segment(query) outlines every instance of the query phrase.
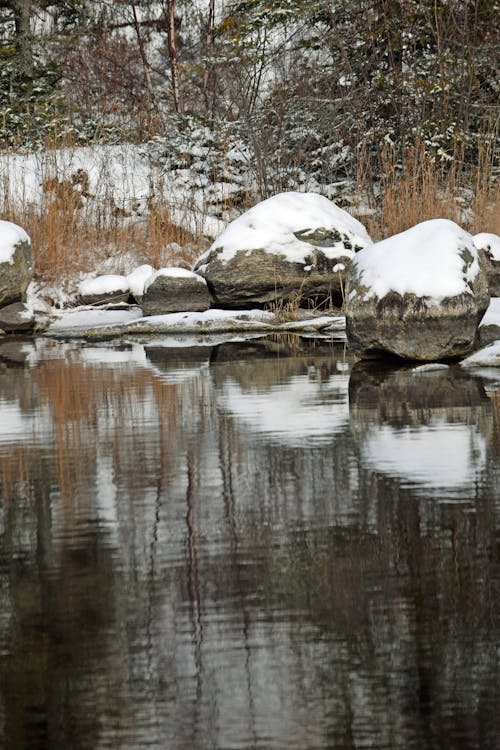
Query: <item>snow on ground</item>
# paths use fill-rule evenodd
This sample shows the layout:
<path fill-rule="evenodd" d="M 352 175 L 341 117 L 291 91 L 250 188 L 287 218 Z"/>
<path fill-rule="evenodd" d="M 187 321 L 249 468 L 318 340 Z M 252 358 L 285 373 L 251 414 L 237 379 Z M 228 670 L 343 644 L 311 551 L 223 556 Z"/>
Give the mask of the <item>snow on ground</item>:
<path fill-rule="evenodd" d="M 323 316 L 294 321 L 281 320 L 271 312 L 262 310 L 237 311 L 214 309 L 203 312 L 185 312 L 154 316 L 143 317 L 140 308 L 132 308 L 117 310 L 80 309 L 65 312 L 45 330 L 44 335 L 56 337 L 82 337 L 94 339 L 103 338 L 111 339 L 130 334 L 195 334 L 241 332 L 263 332 L 282 331 L 286 332 L 341 331 L 345 328 L 345 318 L 341 316 Z"/>
<path fill-rule="evenodd" d="M 11 222 L 0 220 L 0 262 L 5 263 L 13 263 L 15 250 L 17 245 L 22 242 L 31 242 L 30 238 L 23 228 Z"/>
<path fill-rule="evenodd" d="M 76 336 L 85 330 L 116 324 L 125 324 L 129 322 L 143 317 L 142 310 L 138 307 L 124 307 L 120 309 L 111 310 L 105 309 L 97 309 L 88 307 L 69 310 L 64 312 L 50 324 L 45 333 L 48 335 L 72 334 Z"/>
<path fill-rule="evenodd" d="M 226 229 L 215 241 L 209 249 L 198 261 L 202 263 L 211 251 L 217 248 L 224 249 L 218 258 L 223 262 L 227 262 L 239 251 L 261 248 L 269 252 L 281 254 L 291 262 L 305 263 L 314 243 L 310 244 L 305 239 L 298 239 L 294 233 L 317 229 L 336 230 L 341 233 L 347 235 L 353 249 L 346 249 L 341 239 L 330 247 L 320 247 L 327 257 L 352 257 L 354 253 L 354 246 L 364 247 L 372 242 L 364 226 L 348 213 L 323 196 L 315 193 L 284 192 L 262 201 L 230 223 Z"/>
<path fill-rule="evenodd" d="M 175 170 L 165 170 L 150 157 L 147 146 L 126 143 L 118 145 L 93 146 L 55 150 L 42 150 L 35 153 L 19 154 L 0 153 L 0 174 L 3 185 L 8 187 L 9 202 L 12 208 L 43 205 L 57 186 L 64 182 L 72 185 L 75 192 L 80 194 L 81 203 L 94 219 L 102 221 L 111 216 L 115 220 L 119 211 L 124 221 L 139 220 L 147 215 L 151 199 L 158 195 L 169 204 L 171 221 L 194 233 L 214 238 L 224 230 L 225 223 L 207 213 L 206 192 L 196 180 L 196 175 L 191 171 L 190 179 L 177 175 Z"/>
<path fill-rule="evenodd" d="M 430 304 L 438 304 L 444 297 L 450 297 L 463 293 L 472 293 L 469 285 L 480 271 L 477 252 L 472 236 L 453 222 L 445 219 L 433 219 L 419 224 L 403 232 L 376 243 L 357 253 L 352 263 L 360 276 L 361 283 L 367 287 L 365 298 L 376 296 L 381 299 L 392 290 L 402 295 L 408 293 L 429 298 Z M 471 257 L 470 263 L 464 268 L 464 261 L 460 254 L 463 249 L 467 250 Z M 356 293 L 354 289 L 350 296 L 351 300 Z"/>
<path fill-rule="evenodd" d="M 490 304 L 487 310 L 480 323 L 480 326 L 492 325 L 496 325 L 500 326 L 500 298 L 494 297 L 490 299 Z"/>
<path fill-rule="evenodd" d="M 484 366 L 488 367 L 495 366 L 495 367 L 500 366 L 500 340 L 498 340 L 483 348 L 461 361 L 460 365 L 464 367 L 473 367 Z"/>
<path fill-rule="evenodd" d="M 474 244 L 477 249 L 481 249 L 488 253 L 491 259 L 496 262 L 500 261 L 500 236 L 492 233 L 479 233 L 473 237 Z"/>

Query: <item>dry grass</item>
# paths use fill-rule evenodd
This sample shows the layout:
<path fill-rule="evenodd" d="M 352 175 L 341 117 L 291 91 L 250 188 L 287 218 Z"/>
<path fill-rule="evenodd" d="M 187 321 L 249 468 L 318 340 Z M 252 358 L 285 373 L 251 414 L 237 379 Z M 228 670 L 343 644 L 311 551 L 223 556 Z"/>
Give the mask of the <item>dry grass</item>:
<path fill-rule="evenodd" d="M 23 226 L 31 236 L 35 250 L 35 278 L 49 284 L 57 285 L 66 279 L 90 272 L 127 272 L 131 259 L 137 263 L 149 263 L 156 268 L 167 265 L 190 267 L 207 244 L 201 233 L 188 230 L 186 226 L 193 226 L 187 205 L 185 224 L 178 216 L 174 222 L 169 201 L 157 185 L 151 185 L 151 196 L 147 208 L 141 216 L 133 215 L 114 203 L 112 192 L 112 174 L 103 175 L 100 190 L 103 200 L 93 200 L 89 192 L 89 177 L 83 169 L 73 173 L 52 167 L 43 183 L 43 198 L 35 204 L 25 200 L 14 200 L 8 180 L 0 174 L 0 202 L 1 216 Z M 369 200 L 373 214 L 360 216 L 374 239 L 380 239 L 404 230 L 424 220 L 439 217 L 452 219 L 472 232 L 488 231 L 500 234 L 500 186 L 494 175 L 496 154 L 486 145 L 479 150 L 479 164 L 473 169 L 465 167 L 459 157 L 447 169 L 437 162 L 421 142 L 405 150 L 402 164 L 391 147 L 383 149 L 380 156 L 381 179 L 374 192 L 366 157 L 360 154 L 354 203 Z M 277 315 L 293 316 L 301 301 L 299 292 L 298 297 L 287 301 L 284 309 L 275 309 Z"/>
<path fill-rule="evenodd" d="M 104 268 L 113 273 L 125 272 L 132 259 L 138 264 L 148 263 L 157 268 L 168 265 L 190 268 L 206 241 L 201 236 L 181 226 L 172 219 L 171 209 L 166 199 L 159 190 L 154 191 L 142 216 L 132 216 L 114 203 L 111 192 L 102 201 L 88 200 L 88 176 L 82 169 L 73 174 L 43 179 L 43 199 L 35 204 L 26 200 L 18 201 L 10 194 L 8 182 L 3 180 L 3 188 L 1 217 L 25 228 L 31 238 L 35 251 L 35 279 L 56 284 L 70 277 Z"/>
<path fill-rule="evenodd" d="M 473 168 L 467 167 L 457 158 L 451 167 L 438 163 L 421 142 L 405 150 L 402 167 L 396 158 L 396 151 L 388 146 L 380 154 L 380 179 L 378 195 L 372 197 L 370 202 L 375 210 L 366 221 L 368 230 L 374 239 L 381 239 L 405 230 L 420 222 L 435 218 L 448 218 L 474 233 L 485 231 L 500 233 L 500 183 L 494 179 L 495 155 L 491 148 L 484 146 L 479 151 L 479 164 Z M 366 196 L 370 192 L 366 183 L 366 170 L 361 159 L 358 169 L 357 192 Z"/>

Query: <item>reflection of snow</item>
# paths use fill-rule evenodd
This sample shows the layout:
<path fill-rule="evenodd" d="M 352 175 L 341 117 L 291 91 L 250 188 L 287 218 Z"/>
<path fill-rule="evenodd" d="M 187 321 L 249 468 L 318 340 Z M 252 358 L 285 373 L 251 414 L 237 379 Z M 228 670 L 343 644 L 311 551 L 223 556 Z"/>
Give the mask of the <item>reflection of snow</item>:
<path fill-rule="evenodd" d="M 0 399 L 0 444 L 4 443 L 8 444 L 19 441 L 31 441 L 35 442 L 52 434 L 52 427 L 48 412 L 43 409 L 32 413 L 22 411 L 18 404 L 4 399 Z"/>
<path fill-rule="evenodd" d="M 486 451 L 484 439 L 473 426 L 438 421 L 425 427 L 396 429 L 388 425 L 381 425 L 376 431 L 368 435 L 361 446 L 362 462 L 372 469 L 401 479 L 409 486 L 416 485 L 415 489 L 438 490 L 443 496 L 472 491 L 485 463 Z"/>
<path fill-rule="evenodd" d="M 233 380 L 226 380 L 217 392 L 217 401 L 223 408 L 243 421 L 250 429 L 287 442 L 297 443 L 307 439 L 326 439 L 339 432 L 347 424 L 349 416 L 348 399 L 348 375 L 334 375 L 325 382 L 312 381 L 306 376 L 293 376 L 287 383 L 274 385 L 265 390 L 243 390 L 239 384 Z"/>
<path fill-rule="evenodd" d="M 131 345 L 130 347 L 120 349 L 107 346 L 83 347 L 80 352 L 80 358 L 82 362 L 89 363 L 93 363 L 111 366 L 122 365 L 129 365 L 133 367 L 140 365 L 147 367 L 147 363 L 146 354 L 143 346 L 139 345 Z"/>

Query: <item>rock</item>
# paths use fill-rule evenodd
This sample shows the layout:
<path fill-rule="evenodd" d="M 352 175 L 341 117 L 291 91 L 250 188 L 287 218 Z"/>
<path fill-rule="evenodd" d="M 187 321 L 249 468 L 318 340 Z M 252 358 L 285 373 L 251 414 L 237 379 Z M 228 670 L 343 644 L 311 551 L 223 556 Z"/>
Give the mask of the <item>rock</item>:
<path fill-rule="evenodd" d="M 35 319 L 32 311 L 28 309 L 24 303 L 20 302 L 16 302 L 1 308 L 0 309 L 0 328 L 8 333 L 19 332 L 30 332 L 34 330 L 35 326 Z"/>
<path fill-rule="evenodd" d="M 485 270 L 487 275 L 489 292 L 492 297 L 500 297 L 500 236 L 490 233 L 481 233 L 473 236 L 473 241 L 476 248 L 484 253 Z"/>
<path fill-rule="evenodd" d="M 141 305 L 144 315 L 148 316 L 179 312 L 202 312 L 210 308 L 212 300 L 205 279 L 193 272 L 182 268 L 171 267 L 161 269 L 152 275 L 145 286 Z"/>
<path fill-rule="evenodd" d="M 127 302 L 130 296 L 130 286 L 128 278 L 121 275 L 109 274 L 86 280 L 79 285 L 78 294 L 78 302 L 82 305 L 91 305 L 96 306 L 105 305 L 112 303 Z"/>
<path fill-rule="evenodd" d="M 371 244 L 371 240 L 362 224 L 326 198 L 318 194 L 289 192 L 277 195 L 258 204 L 230 224 L 204 255 L 199 258 L 193 270 L 204 276 L 217 305 L 233 309 L 296 299 L 304 303 L 322 304 L 333 301 L 336 306 L 342 304 L 345 269 L 356 252 Z"/>
<path fill-rule="evenodd" d="M 451 221 L 439 219 L 424 222 L 410 229 L 366 248 L 356 255 L 347 274 L 347 289 L 346 331 L 350 350 L 362 358 L 377 358 L 390 355 L 409 360 L 433 361 L 462 358 L 473 350 L 479 323 L 489 304 L 487 282 L 481 255 L 474 245 L 472 236 Z"/>
<path fill-rule="evenodd" d="M 17 225 L 7 221 L 0 221 L 0 308 L 18 301 L 24 301 L 26 297 L 26 291 L 32 277 L 33 263 L 33 251 L 30 238 L 24 230 Z"/>

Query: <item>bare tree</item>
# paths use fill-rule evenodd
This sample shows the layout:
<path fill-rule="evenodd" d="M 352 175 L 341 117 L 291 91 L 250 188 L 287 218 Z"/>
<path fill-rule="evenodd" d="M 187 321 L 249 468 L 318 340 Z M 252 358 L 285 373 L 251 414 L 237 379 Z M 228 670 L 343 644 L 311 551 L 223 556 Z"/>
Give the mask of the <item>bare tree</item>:
<path fill-rule="evenodd" d="M 30 22 L 30 4 L 29 0 L 2 0 L 0 3 L 0 8 L 5 8 L 12 11 L 14 19 L 15 29 L 15 41 L 17 56 L 18 71 L 21 77 L 28 79 L 32 77 L 33 73 L 32 38 Z"/>
<path fill-rule="evenodd" d="M 181 112 L 179 88 L 179 69 L 177 45 L 176 41 L 175 18 L 175 0 L 167 0 L 164 3 L 164 10 L 167 22 L 168 48 L 170 63 L 172 88 L 174 107 L 176 113 Z"/>
<path fill-rule="evenodd" d="M 207 114 L 214 112 L 215 102 L 215 69 L 213 63 L 209 60 L 212 50 L 214 39 L 215 0 L 209 0 L 209 10 L 206 29 L 204 52 L 206 61 L 203 79 L 203 93 L 205 105 L 205 110 Z"/>

